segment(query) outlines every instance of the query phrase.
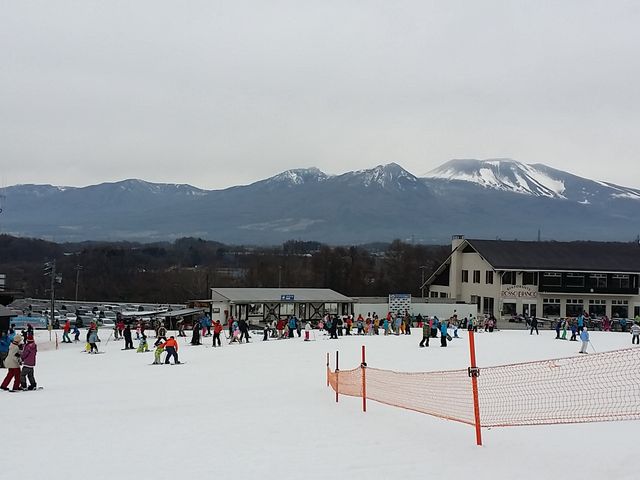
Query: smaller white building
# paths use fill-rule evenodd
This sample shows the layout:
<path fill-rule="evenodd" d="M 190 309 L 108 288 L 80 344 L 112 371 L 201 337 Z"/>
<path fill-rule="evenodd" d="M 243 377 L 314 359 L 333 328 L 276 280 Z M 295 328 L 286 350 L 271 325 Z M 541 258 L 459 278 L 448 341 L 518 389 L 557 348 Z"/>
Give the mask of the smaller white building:
<path fill-rule="evenodd" d="M 212 288 L 211 309 L 212 319 L 226 323 L 228 318 L 232 316 L 236 319 L 243 319 L 252 324 L 268 322 L 293 315 L 303 321 L 309 320 L 318 321 L 322 319 L 325 313 L 343 315 L 353 314 L 353 299 L 329 289 L 297 288 Z"/>

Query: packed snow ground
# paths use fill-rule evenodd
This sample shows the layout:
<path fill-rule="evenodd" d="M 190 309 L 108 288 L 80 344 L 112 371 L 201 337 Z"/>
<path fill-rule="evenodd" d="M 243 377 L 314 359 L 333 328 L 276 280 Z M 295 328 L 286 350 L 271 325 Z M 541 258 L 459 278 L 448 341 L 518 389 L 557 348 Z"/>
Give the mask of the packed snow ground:
<path fill-rule="evenodd" d="M 36 377 L 44 391 L 13 393 L 0 392 L 3 414 L 0 456 L 2 478 L 57 479 L 195 479 L 199 478 L 246 479 L 407 479 L 420 478 L 475 479 L 639 479 L 636 446 L 640 424 L 633 421 L 569 425 L 483 429 L 484 447 L 476 447 L 473 427 L 369 401 L 367 414 L 361 412 L 361 399 L 342 397 L 336 405 L 333 391 L 326 387 L 325 353 L 340 350 L 340 367 L 347 370 L 360 364 L 360 345 L 367 345 L 367 363 L 373 367 L 405 371 L 425 371 L 468 367 L 468 343 L 465 331 L 445 349 L 438 346 L 418 349 L 421 332 L 415 328 L 411 336 L 342 337 L 332 341 L 316 334 L 317 342 L 304 342 L 299 339 L 262 342 L 261 335 L 254 335 L 250 344 L 210 347 L 211 338 L 205 338 L 206 346 L 181 345 L 179 356 L 187 364 L 176 366 L 150 366 L 154 355 L 121 350 L 123 342 L 106 342 L 109 332 L 101 330 L 103 355 L 86 355 L 81 344 L 61 345 L 57 351 L 48 342 L 48 332 L 38 332 L 39 351 Z M 580 343 L 554 340 L 555 332 L 544 330 L 537 336 L 521 330 L 477 334 L 477 358 L 481 366 L 577 355 Z M 600 351 L 630 347 L 630 334 L 592 332 L 592 344 Z"/>

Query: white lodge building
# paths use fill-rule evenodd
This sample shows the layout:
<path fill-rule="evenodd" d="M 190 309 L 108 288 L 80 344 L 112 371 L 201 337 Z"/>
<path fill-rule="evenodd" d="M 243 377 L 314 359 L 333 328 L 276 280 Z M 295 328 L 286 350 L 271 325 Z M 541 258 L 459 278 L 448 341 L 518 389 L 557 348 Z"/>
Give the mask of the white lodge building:
<path fill-rule="evenodd" d="M 486 240 L 466 239 L 462 236 L 454 236 L 452 240 L 452 253 L 425 283 L 430 298 L 447 298 L 478 304 L 478 311 L 508 318 L 513 315 L 520 314 L 549 318 L 576 316 L 583 311 L 596 316 L 606 315 L 610 317 L 631 318 L 640 314 L 639 280 L 640 272 L 640 246 L 636 243 L 592 242 L 545 242 Z"/>

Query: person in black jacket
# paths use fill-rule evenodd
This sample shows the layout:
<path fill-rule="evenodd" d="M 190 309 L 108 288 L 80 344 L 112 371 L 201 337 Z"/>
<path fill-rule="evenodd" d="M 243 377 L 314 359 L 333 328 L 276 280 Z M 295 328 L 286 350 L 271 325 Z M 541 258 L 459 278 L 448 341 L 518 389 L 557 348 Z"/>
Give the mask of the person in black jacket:
<path fill-rule="evenodd" d="M 130 326 L 131 325 L 127 324 L 124 329 L 123 334 L 125 341 L 125 350 L 128 349 L 132 349 L 134 348 L 132 340 L 132 335 L 131 331 Z"/>
<path fill-rule="evenodd" d="M 530 334 L 531 336 L 535 328 L 535 330 L 537 335 L 539 335 L 538 328 L 538 323 L 536 315 L 531 318 L 531 329 Z"/>
<path fill-rule="evenodd" d="M 249 343 L 249 335 L 248 326 L 247 322 L 243 319 L 240 319 L 238 323 L 238 327 L 241 333 L 239 342 L 242 343 L 242 339 L 244 338 L 246 339 L 246 343 Z"/>
<path fill-rule="evenodd" d="M 200 334 L 201 324 L 199 320 L 195 320 L 193 325 L 192 334 L 191 345 L 201 345 L 200 340 Z"/>

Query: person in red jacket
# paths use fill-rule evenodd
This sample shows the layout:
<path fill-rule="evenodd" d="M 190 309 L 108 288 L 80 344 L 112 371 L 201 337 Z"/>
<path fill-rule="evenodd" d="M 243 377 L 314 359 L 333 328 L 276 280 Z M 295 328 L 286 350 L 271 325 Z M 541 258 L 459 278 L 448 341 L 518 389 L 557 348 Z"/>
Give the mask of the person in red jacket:
<path fill-rule="evenodd" d="M 172 335 L 168 340 L 160 345 L 168 353 L 165 360 L 165 364 L 170 364 L 170 358 L 173 357 L 174 359 L 174 364 L 180 364 L 178 357 L 178 343 Z"/>
<path fill-rule="evenodd" d="M 72 342 L 69 336 L 71 326 L 70 325 L 70 321 L 71 320 L 67 319 L 64 325 L 63 330 L 63 336 L 62 343 L 72 343 Z"/>
<path fill-rule="evenodd" d="M 213 337 L 213 347 L 216 347 L 216 342 L 220 348 L 221 344 L 220 335 L 223 329 L 222 325 L 219 320 L 216 320 L 213 327 L 213 332 L 214 330 Z"/>

